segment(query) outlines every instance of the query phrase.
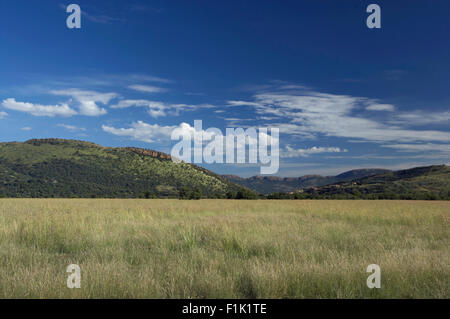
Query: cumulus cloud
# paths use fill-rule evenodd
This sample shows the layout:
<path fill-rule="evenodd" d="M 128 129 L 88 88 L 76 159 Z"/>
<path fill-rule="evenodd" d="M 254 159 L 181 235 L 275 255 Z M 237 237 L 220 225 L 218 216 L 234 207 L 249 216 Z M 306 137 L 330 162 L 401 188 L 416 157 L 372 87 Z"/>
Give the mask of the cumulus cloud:
<path fill-rule="evenodd" d="M 106 132 L 119 136 L 129 137 L 135 140 L 141 141 L 149 143 L 156 142 L 170 141 L 172 132 L 177 129 L 179 134 L 183 136 L 189 136 L 193 137 L 202 135 L 194 135 L 196 132 L 203 135 L 204 140 L 210 140 L 214 136 L 214 132 L 203 130 L 196 131 L 195 127 L 192 126 L 187 123 L 183 122 L 178 125 L 168 126 L 161 126 L 157 124 L 149 124 L 142 121 L 138 121 L 131 124 L 131 127 L 127 128 L 117 128 L 103 124 L 102 129 Z"/>
<path fill-rule="evenodd" d="M 71 116 L 77 114 L 77 112 L 69 107 L 69 105 L 64 103 L 57 105 L 44 105 L 36 104 L 25 102 L 18 102 L 13 98 L 10 98 L 3 100 L 2 105 L 6 108 L 12 110 L 29 113 L 35 116 L 45 116 L 49 117 L 60 116 L 67 116 L 65 117 Z"/>
<path fill-rule="evenodd" d="M 136 84 L 128 86 L 129 88 L 140 92 L 149 93 L 159 93 L 166 92 L 167 90 L 167 89 L 154 86 L 144 85 L 139 84 Z"/>
<path fill-rule="evenodd" d="M 105 109 L 98 106 L 97 103 L 108 104 L 110 100 L 119 96 L 115 93 L 102 93 L 94 91 L 90 91 L 77 89 L 67 89 L 65 90 L 53 90 L 49 93 L 60 96 L 69 96 L 78 102 L 79 114 L 89 116 L 97 116 L 106 114 L 107 112 Z"/>
<path fill-rule="evenodd" d="M 347 150 L 346 149 L 342 149 L 338 147 L 316 147 L 316 146 L 309 148 L 301 149 L 295 149 L 288 145 L 287 145 L 285 149 L 280 152 L 280 156 L 286 158 L 303 157 L 307 157 L 314 154 L 325 153 L 336 153 L 347 152 Z"/>
<path fill-rule="evenodd" d="M 208 129 L 198 128 L 187 123 L 183 122 L 178 125 L 170 126 L 161 126 L 157 124 L 149 124 L 142 121 L 138 121 L 131 124 L 131 126 L 127 128 L 117 128 L 103 124 L 102 129 L 106 132 L 119 136 L 129 137 L 135 140 L 146 142 L 148 143 L 170 141 L 172 133 L 176 128 L 178 136 L 191 136 L 192 140 L 198 137 L 197 141 L 206 144 L 218 136 L 222 136 L 224 146 L 227 132 L 218 131 L 215 129 Z M 235 144 L 238 148 L 251 144 L 257 144 L 258 142 L 257 138 L 259 137 L 259 143 L 263 143 L 265 145 L 278 145 L 279 141 L 277 137 L 272 136 L 271 132 L 264 132 L 255 130 L 256 134 L 255 136 L 251 136 L 248 131 L 241 129 L 243 130 L 233 130 L 236 139 Z"/>
<path fill-rule="evenodd" d="M 105 109 L 98 106 L 97 103 L 108 104 L 111 99 L 117 97 L 117 93 L 100 93 L 95 91 L 91 91 L 76 89 L 66 89 L 64 90 L 54 90 L 50 91 L 51 94 L 59 96 L 69 96 L 73 99 L 65 103 L 61 103 L 57 105 L 44 105 L 17 101 L 13 98 L 10 98 L 3 100 L 2 104 L 5 108 L 18 111 L 29 113 L 36 116 L 47 116 L 51 117 L 58 116 L 71 116 L 76 114 L 90 116 L 96 116 L 108 113 Z M 75 111 L 71 106 L 68 106 L 73 104 L 79 110 Z M 76 103 L 72 103 L 74 99 Z"/>
<path fill-rule="evenodd" d="M 170 139 L 171 133 L 178 126 L 161 126 L 157 124 L 149 124 L 142 121 L 138 121 L 131 124 L 131 127 L 127 128 L 117 128 L 110 126 L 106 125 L 102 125 L 102 129 L 106 132 L 113 134 L 118 136 L 129 137 L 135 140 L 151 143 L 157 141 L 161 141 Z"/>

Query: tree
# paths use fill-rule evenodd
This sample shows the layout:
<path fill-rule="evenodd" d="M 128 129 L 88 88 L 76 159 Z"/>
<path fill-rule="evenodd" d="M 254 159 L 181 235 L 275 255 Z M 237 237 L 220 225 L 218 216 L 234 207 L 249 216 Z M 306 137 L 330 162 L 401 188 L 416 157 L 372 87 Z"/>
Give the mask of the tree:
<path fill-rule="evenodd" d="M 192 193 L 191 192 L 190 199 L 193 199 L 198 200 L 202 198 L 202 193 L 201 188 L 200 190 L 197 186 Z"/>
<path fill-rule="evenodd" d="M 256 199 L 256 194 L 253 192 L 247 189 L 243 188 L 241 188 L 237 193 L 235 198 L 238 199 Z"/>
<path fill-rule="evenodd" d="M 229 199 L 235 199 L 236 197 L 236 192 L 228 191 L 226 194 L 226 198 Z"/>
<path fill-rule="evenodd" d="M 144 194 L 144 196 L 146 199 L 155 198 L 156 196 L 152 193 L 150 191 L 146 191 Z"/>
<path fill-rule="evenodd" d="M 189 199 L 191 195 L 190 192 L 190 190 L 185 186 L 183 186 L 179 191 L 179 199 Z"/>

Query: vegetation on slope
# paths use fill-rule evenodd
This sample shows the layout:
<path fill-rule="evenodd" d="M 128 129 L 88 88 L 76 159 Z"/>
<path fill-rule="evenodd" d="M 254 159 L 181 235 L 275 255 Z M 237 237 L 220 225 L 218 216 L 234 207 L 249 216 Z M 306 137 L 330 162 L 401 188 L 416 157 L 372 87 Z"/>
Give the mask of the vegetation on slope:
<path fill-rule="evenodd" d="M 433 165 L 435 166 L 419 167 L 403 170 L 393 171 L 344 182 L 318 187 L 303 189 L 291 194 L 283 194 L 277 193 L 267 196 L 270 198 L 286 198 L 303 199 L 307 198 L 338 199 L 401 199 L 450 200 L 450 167 L 443 165 Z"/>
<path fill-rule="evenodd" d="M 235 176 L 224 177 L 196 165 L 185 163 L 174 163 L 169 155 L 156 151 L 137 148 L 110 148 L 87 142 L 57 139 L 36 139 L 21 143 L 0 143 L 0 197 L 53 197 L 156 198 L 174 198 L 189 199 L 212 198 L 245 199 L 267 198 L 248 189 L 260 189 L 264 193 L 273 188 L 284 190 L 267 195 L 268 199 L 306 199 L 310 198 L 339 199 L 450 199 L 450 168 L 446 165 L 423 167 L 399 171 L 391 171 L 375 169 L 354 170 L 335 176 L 324 177 L 316 175 L 309 175 L 298 178 L 254 177 L 246 179 Z"/>
<path fill-rule="evenodd" d="M 273 176 L 255 176 L 247 178 L 243 178 L 235 175 L 223 175 L 224 177 L 233 182 L 248 188 L 262 194 L 269 194 L 277 192 L 292 192 L 296 191 L 300 188 L 305 188 L 309 187 L 322 186 L 344 181 L 349 181 L 355 179 L 377 174 L 385 173 L 390 171 L 383 169 L 356 169 L 334 176 L 308 175 L 297 177 L 292 177 L 284 178 Z"/>
<path fill-rule="evenodd" d="M 132 197 L 178 197 L 181 188 L 186 187 L 197 192 L 196 196 L 225 198 L 228 192 L 237 192 L 241 187 L 203 168 L 187 163 L 176 163 L 171 160 L 170 155 L 154 151 L 135 148 L 113 148 L 103 147 L 89 142 L 57 139 L 45 139 L 43 140 L 32 140 L 22 143 L 0 143 L 0 196 L 5 197 L 119 197 L 123 198 Z"/>

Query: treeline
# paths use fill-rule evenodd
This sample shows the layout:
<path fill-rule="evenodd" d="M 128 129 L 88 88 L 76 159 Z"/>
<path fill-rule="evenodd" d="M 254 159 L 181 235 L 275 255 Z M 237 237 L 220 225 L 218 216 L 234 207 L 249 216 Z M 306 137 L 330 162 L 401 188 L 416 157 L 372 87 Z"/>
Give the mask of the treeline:
<path fill-rule="evenodd" d="M 204 198 L 221 199 L 263 199 L 266 197 L 257 193 L 245 188 L 242 188 L 237 191 L 229 191 L 224 195 L 219 193 L 203 197 L 201 189 L 197 188 L 192 189 L 192 190 L 187 187 L 182 187 L 179 192 L 178 198 L 182 200 L 192 200 L 192 199 L 196 200 Z"/>
<path fill-rule="evenodd" d="M 371 193 L 362 193 L 356 190 L 344 193 L 335 194 L 319 193 L 315 191 L 291 193 L 278 192 L 267 195 L 260 194 L 246 188 L 242 188 L 236 191 L 229 191 L 225 194 L 221 193 L 204 193 L 200 187 L 191 188 L 184 186 L 180 187 L 178 192 L 174 191 L 167 193 L 162 192 L 155 189 L 153 187 L 146 191 L 140 192 L 125 192 L 121 191 L 113 192 L 106 192 L 102 194 L 101 189 L 90 189 L 87 187 L 84 192 L 78 192 L 73 189 L 66 189 L 61 186 L 58 188 L 54 185 L 43 183 L 36 189 L 25 189 L 21 187 L 15 188 L 8 187 L 8 192 L 0 192 L 0 198 L 10 197 L 17 198 L 124 198 L 161 199 L 200 200 L 198 199 L 228 199 L 251 200 L 262 199 L 273 200 L 296 200 L 317 199 L 340 200 L 355 200 L 359 199 L 370 200 L 450 200 L 450 192 L 443 191 L 439 193 L 435 192 L 396 193 L 392 192 Z"/>
<path fill-rule="evenodd" d="M 201 191 L 197 190 L 190 191 L 187 189 L 180 191 L 179 199 L 197 199 L 206 198 L 229 199 L 241 199 L 254 200 L 258 199 L 277 200 L 298 200 L 317 199 L 340 200 L 356 200 L 360 199 L 365 200 L 450 200 L 450 193 L 424 193 L 417 193 L 397 194 L 389 192 L 374 194 L 364 194 L 357 192 L 353 193 L 337 194 L 302 193 L 290 193 L 278 192 L 271 194 L 265 196 L 244 188 L 236 192 L 229 192 L 224 196 L 220 194 L 213 196 L 205 197 L 201 195 Z"/>
<path fill-rule="evenodd" d="M 431 193 L 427 192 L 421 193 L 414 193 L 398 194 L 389 192 L 372 194 L 353 193 L 335 194 L 304 193 L 284 193 L 281 192 L 277 193 L 270 194 L 265 197 L 268 199 L 292 199 L 290 200 L 299 199 L 319 199 L 352 200 L 360 199 L 369 200 L 450 200 L 450 193 Z"/>

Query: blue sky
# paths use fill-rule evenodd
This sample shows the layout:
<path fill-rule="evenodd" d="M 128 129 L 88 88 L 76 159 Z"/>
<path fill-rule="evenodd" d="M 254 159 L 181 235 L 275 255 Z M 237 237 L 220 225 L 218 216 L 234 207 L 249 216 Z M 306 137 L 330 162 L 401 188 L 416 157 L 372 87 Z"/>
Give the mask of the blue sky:
<path fill-rule="evenodd" d="M 225 131 L 225 127 L 280 127 L 280 176 L 300 176 L 306 174 L 335 174 L 352 168 L 379 167 L 395 169 L 424 165 L 450 163 L 450 94 L 448 87 L 450 82 L 449 1 L 443 1 L 207 1 L 57 1 L 17 0 L 0 3 L 0 141 L 24 141 L 28 139 L 54 137 L 87 140 L 106 146 L 136 146 L 168 152 L 176 142 L 170 140 L 170 131 L 184 122 L 192 126 L 195 119 L 203 119 L 203 128 L 216 127 Z M 212 164 L 204 166 L 217 172 L 247 176 L 260 173 L 257 165 Z M 79 4 L 83 12 L 80 29 L 67 29 L 65 7 L 71 3 Z M 368 29 L 366 8 L 372 2 L 381 6 L 381 29 Z"/>

